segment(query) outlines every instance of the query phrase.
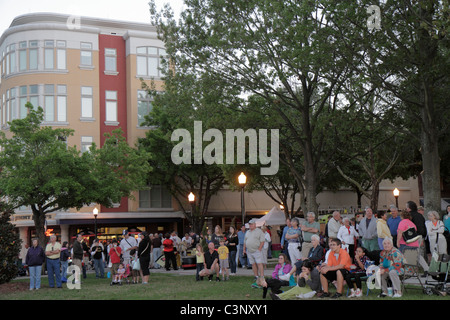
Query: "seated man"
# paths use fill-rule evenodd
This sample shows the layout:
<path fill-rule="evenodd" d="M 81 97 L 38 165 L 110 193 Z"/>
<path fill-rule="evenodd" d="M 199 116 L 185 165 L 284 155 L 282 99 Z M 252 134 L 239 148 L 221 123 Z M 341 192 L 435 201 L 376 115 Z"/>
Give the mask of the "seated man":
<path fill-rule="evenodd" d="M 208 243 L 208 249 L 209 250 L 204 253 L 204 269 L 199 272 L 199 276 L 201 277 L 208 276 L 210 281 L 211 281 L 214 274 L 215 272 L 216 276 L 216 281 L 220 281 L 219 272 L 220 271 L 219 264 L 219 257 L 218 253 L 215 249 L 215 246 L 213 242 Z"/>
<path fill-rule="evenodd" d="M 328 256 L 327 262 L 321 265 L 320 270 L 320 279 L 323 291 L 322 297 L 329 297 L 328 288 L 328 282 L 337 281 L 337 288 L 336 292 L 331 298 L 338 298 L 342 296 L 344 281 L 346 275 L 349 270 L 352 263 L 351 259 L 347 251 L 341 248 L 341 241 L 338 239 L 331 239 L 329 244 L 330 248 L 330 252 Z"/>

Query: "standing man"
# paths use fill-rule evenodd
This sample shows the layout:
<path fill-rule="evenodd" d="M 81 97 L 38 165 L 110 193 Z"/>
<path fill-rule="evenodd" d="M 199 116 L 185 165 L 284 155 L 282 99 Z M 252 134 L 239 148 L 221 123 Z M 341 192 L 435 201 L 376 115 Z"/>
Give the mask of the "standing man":
<path fill-rule="evenodd" d="M 306 217 L 307 219 L 301 225 L 301 229 L 303 233 L 302 256 L 303 259 L 307 259 L 309 252 L 313 246 L 311 242 L 311 236 L 315 234 L 319 236 L 320 226 L 319 222 L 315 221 L 315 213 L 313 212 L 308 212 Z"/>
<path fill-rule="evenodd" d="M 156 233 L 155 232 L 154 237 L 152 240 L 151 247 L 153 258 L 153 267 L 156 269 L 160 269 L 161 267 L 156 261 L 158 260 L 161 255 L 161 249 L 162 243 L 161 238 L 160 238 L 158 233 Z"/>
<path fill-rule="evenodd" d="M 72 248 L 72 263 L 79 268 L 79 272 L 78 272 L 74 274 L 80 276 L 82 271 L 82 263 L 84 252 L 84 250 L 82 242 L 83 242 L 83 238 L 81 234 L 77 234 L 76 240 L 74 242 Z M 81 283 L 81 279 L 80 278 L 76 279 L 75 278 L 75 283 Z"/>
<path fill-rule="evenodd" d="M 104 264 L 105 260 L 104 253 L 104 249 L 103 245 L 99 242 L 99 239 L 95 239 L 93 244 L 91 248 L 91 255 L 93 259 L 94 263 L 94 266 L 96 274 L 96 278 L 104 278 Z"/>
<path fill-rule="evenodd" d="M 369 251 L 379 250 L 378 242 L 377 223 L 377 219 L 373 216 L 373 212 L 370 207 L 366 207 L 365 214 L 364 218 L 360 221 L 358 230 L 360 235 L 362 239 L 362 246 Z"/>
<path fill-rule="evenodd" d="M 286 238 L 285 237 L 287 232 L 291 227 L 291 221 L 288 217 L 286 220 L 286 225 L 283 229 L 283 231 L 280 243 L 281 245 L 281 252 L 287 254 L 285 255 L 289 256 L 288 249 L 288 243 Z"/>
<path fill-rule="evenodd" d="M 417 233 L 422 236 L 419 240 L 419 263 L 425 271 L 424 276 L 427 276 L 428 270 L 428 265 L 425 259 L 426 251 L 425 242 L 424 240 L 427 236 L 427 231 L 425 223 L 425 219 L 423 215 L 418 212 L 417 204 L 413 201 L 408 201 L 406 204 L 406 210 L 411 214 L 411 220 L 415 225 L 417 229 Z"/>
<path fill-rule="evenodd" d="M 245 235 L 243 253 L 247 254 L 248 260 L 252 265 L 252 269 L 258 286 L 264 279 L 264 270 L 262 250 L 264 245 L 265 240 L 265 236 L 262 230 L 256 227 L 256 219 L 251 219 L 249 222 L 249 229 Z"/>
<path fill-rule="evenodd" d="M 398 208 L 394 205 L 390 205 L 390 211 L 391 215 L 387 221 L 387 224 L 390 230 L 391 234 L 393 238 L 392 241 L 394 245 L 395 247 L 397 243 L 397 232 L 398 226 L 401 220 L 401 218 L 398 214 Z"/>
<path fill-rule="evenodd" d="M 247 257 L 245 257 L 243 249 L 244 249 L 244 242 L 246 231 L 245 224 L 242 224 L 241 229 L 238 233 L 238 244 L 239 252 L 238 254 L 240 263 L 242 268 L 246 268 L 248 265 L 248 261 Z"/>
<path fill-rule="evenodd" d="M 133 256 L 136 254 L 138 246 L 136 239 L 134 237 L 130 237 L 128 230 L 124 230 L 123 233 L 124 238 L 120 241 L 120 246 L 122 254 L 123 262 L 124 266 L 130 264 L 131 256 Z"/>
<path fill-rule="evenodd" d="M 332 218 L 328 221 L 327 225 L 328 233 L 328 239 L 333 238 L 337 238 L 337 233 L 338 235 L 339 230 L 342 225 L 340 212 L 338 211 L 334 211 L 332 215 Z"/>
<path fill-rule="evenodd" d="M 56 241 L 56 235 L 50 235 L 50 241 L 47 245 L 45 250 L 48 278 L 50 288 L 55 288 L 55 277 L 56 279 L 56 288 L 62 288 L 62 285 L 60 269 L 60 258 L 61 244 Z"/>

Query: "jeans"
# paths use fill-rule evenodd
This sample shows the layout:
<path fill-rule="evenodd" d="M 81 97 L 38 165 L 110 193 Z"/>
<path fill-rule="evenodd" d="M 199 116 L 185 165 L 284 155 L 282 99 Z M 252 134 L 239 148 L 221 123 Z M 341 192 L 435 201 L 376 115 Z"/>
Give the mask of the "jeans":
<path fill-rule="evenodd" d="M 61 267 L 61 279 L 67 279 L 67 274 L 68 262 L 67 260 L 65 261 L 60 261 Z"/>
<path fill-rule="evenodd" d="M 42 266 L 40 265 L 36 266 L 30 266 L 28 267 L 30 276 L 30 289 L 40 289 L 41 283 L 41 278 Z"/>
<path fill-rule="evenodd" d="M 60 266 L 60 259 L 47 259 L 47 269 L 49 285 L 52 289 L 53 288 L 55 287 L 55 278 L 56 280 L 56 287 L 59 287 L 58 288 L 62 287 L 61 277 Z"/>
<path fill-rule="evenodd" d="M 232 275 L 234 273 L 236 273 L 237 266 L 236 265 L 236 257 L 237 251 L 230 251 L 229 254 L 229 264 Z"/>
<path fill-rule="evenodd" d="M 202 279 L 203 278 L 199 276 L 200 271 L 204 269 L 204 264 L 202 263 L 197 263 L 196 266 L 196 279 L 197 281 Z"/>
<path fill-rule="evenodd" d="M 239 247 L 239 260 L 242 267 L 244 267 L 248 266 L 248 262 L 246 257 L 244 257 L 243 250 L 243 244 L 240 244 Z"/>
<path fill-rule="evenodd" d="M 104 278 L 104 263 L 102 259 L 93 259 L 95 271 L 96 273 L 96 278 Z"/>

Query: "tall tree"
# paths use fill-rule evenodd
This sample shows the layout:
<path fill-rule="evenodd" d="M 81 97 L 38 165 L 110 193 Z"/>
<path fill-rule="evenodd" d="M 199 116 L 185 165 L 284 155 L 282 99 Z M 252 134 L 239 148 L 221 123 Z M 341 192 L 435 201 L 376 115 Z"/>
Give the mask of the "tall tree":
<path fill-rule="evenodd" d="M 320 181 L 326 173 L 324 169 L 332 152 L 332 146 L 327 145 L 327 130 L 319 125 L 319 118 L 331 116 L 340 87 L 348 72 L 346 65 L 335 53 L 337 44 L 330 35 L 331 29 L 321 12 L 321 7 L 310 1 L 207 1 L 189 0 L 185 2 L 187 8 L 182 14 L 178 25 L 168 11 L 157 13 L 155 7 L 153 13 L 163 41 L 175 69 L 181 67 L 200 77 L 204 75 L 221 82 L 231 92 L 239 95 L 254 94 L 263 98 L 279 116 L 295 141 L 294 149 L 300 150 L 303 157 L 301 161 L 294 158 L 296 155 L 286 153 L 288 163 L 299 186 L 304 186 L 307 210 L 317 212 L 316 196 L 319 191 Z M 303 166 L 302 172 L 298 172 L 298 165 L 299 161 Z"/>
<path fill-rule="evenodd" d="M 448 93 L 450 89 L 450 59 L 449 34 L 450 26 L 448 1 L 432 0 L 415 1 L 411 0 L 375 2 L 379 7 L 380 30 L 369 28 L 367 22 L 377 15 L 367 11 L 374 1 L 359 1 L 346 2 L 327 1 L 326 17 L 340 33 L 339 41 L 344 45 L 338 54 L 354 67 L 354 82 L 362 84 L 361 88 L 371 90 L 375 87 L 384 101 L 375 112 L 368 110 L 375 117 L 394 111 L 405 120 L 400 124 L 396 123 L 396 129 L 409 134 L 411 151 L 415 148 L 420 148 L 423 171 L 422 175 L 424 202 L 427 210 L 440 210 L 440 167 L 439 138 L 448 132 L 449 113 L 448 108 Z"/>
<path fill-rule="evenodd" d="M 41 245 L 47 244 L 44 229 L 46 215 L 52 212 L 74 208 L 79 209 L 92 203 L 97 203 L 109 207 L 115 202 L 119 202 L 121 197 L 130 195 L 131 191 L 138 190 L 142 180 L 141 176 L 145 176 L 150 169 L 145 154 L 139 154 L 122 140 L 120 132 L 114 133 L 110 138 L 106 140 L 104 148 L 98 150 L 94 144 L 90 152 L 81 153 L 74 147 L 67 146 L 67 138 L 73 134 L 73 130 L 41 126 L 43 118 L 43 108 L 34 109 L 29 102 L 27 106 L 29 112 L 26 118 L 13 120 L 10 124 L 9 130 L 13 136 L 9 138 L 1 131 L 0 144 L 1 148 L 0 155 L 0 189 L 5 197 L 6 205 L 12 210 L 22 206 L 27 206 L 31 208 L 38 238 Z"/>

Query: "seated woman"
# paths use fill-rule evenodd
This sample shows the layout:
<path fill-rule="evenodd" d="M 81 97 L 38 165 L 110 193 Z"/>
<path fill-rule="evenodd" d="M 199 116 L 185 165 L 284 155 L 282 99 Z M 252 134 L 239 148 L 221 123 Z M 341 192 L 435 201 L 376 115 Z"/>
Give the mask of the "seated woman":
<path fill-rule="evenodd" d="M 315 294 L 317 292 L 321 291 L 320 274 L 318 270 L 311 261 L 305 260 L 302 266 L 302 271 L 298 278 L 298 285 L 287 291 L 279 294 L 270 293 L 272 300 L 287 300 L 297 298 L 303 299 L 308 298 L 312 298 Z"/>
<path fill-rule="evenodd" d="M 369 260 L 367 256 L 364 248 L 359 247 L 356 249 L 355 256 L 353 262 L 356 268 L 351 269 L 349 273 L 346 274 L 345 279 L 347 284 L 350 289 L 350 293 L 349 298 L 358 297 L 362 297 L 362 285 L 361 278 L 365 277 L 367 276 L 365 268 L 365 263 Z"/>
<path fill-rule="evenodd" d="M 260 284 L 263 288 L 263 298 L 266 298 L 269 287 L 273 293 L 281 293 L 283 292 L 279 289 L 283 286 L 295 286 L 295 281 L 294 277 L 290 273 L 292 266 L 289 260 L 285 254 L 280 254 L 278 258 L 278 263 L 275 268 L 272 274 L 272 279 L 266 279 Z"/>
<path fill-rule="evenodd" d="M 392 283 L 394 291 L 393 298 L 399 298 L 402 296 L 401 287 L 401 282 L 399 276 L 404 274 L 404 257 L 400 250 L 394 247 L 391 238 L 387 238 L 383 240 L 383 244 L 384 250 L 380 254 L 380 265 L 379 265 L 381 277 L 381 292 L 379 297 L 387 297 L 387 279 L 389 278 Z"/>
<path fill-rule="evenodd" d="M 324 259 L 324 250 L 322 246 L 320 244 L 320 237 L 317 235 L 312 235 L 311 238 L 311 244 L 312 246 L 306 258 L 302 258 L 302 259 L 297 261 L 293 266 L 290 272 L 293 275 L 298 276 L 302 271 L 302 266 L 305 261 L 310 261 L 314 267 L 318 266 Z"/>

